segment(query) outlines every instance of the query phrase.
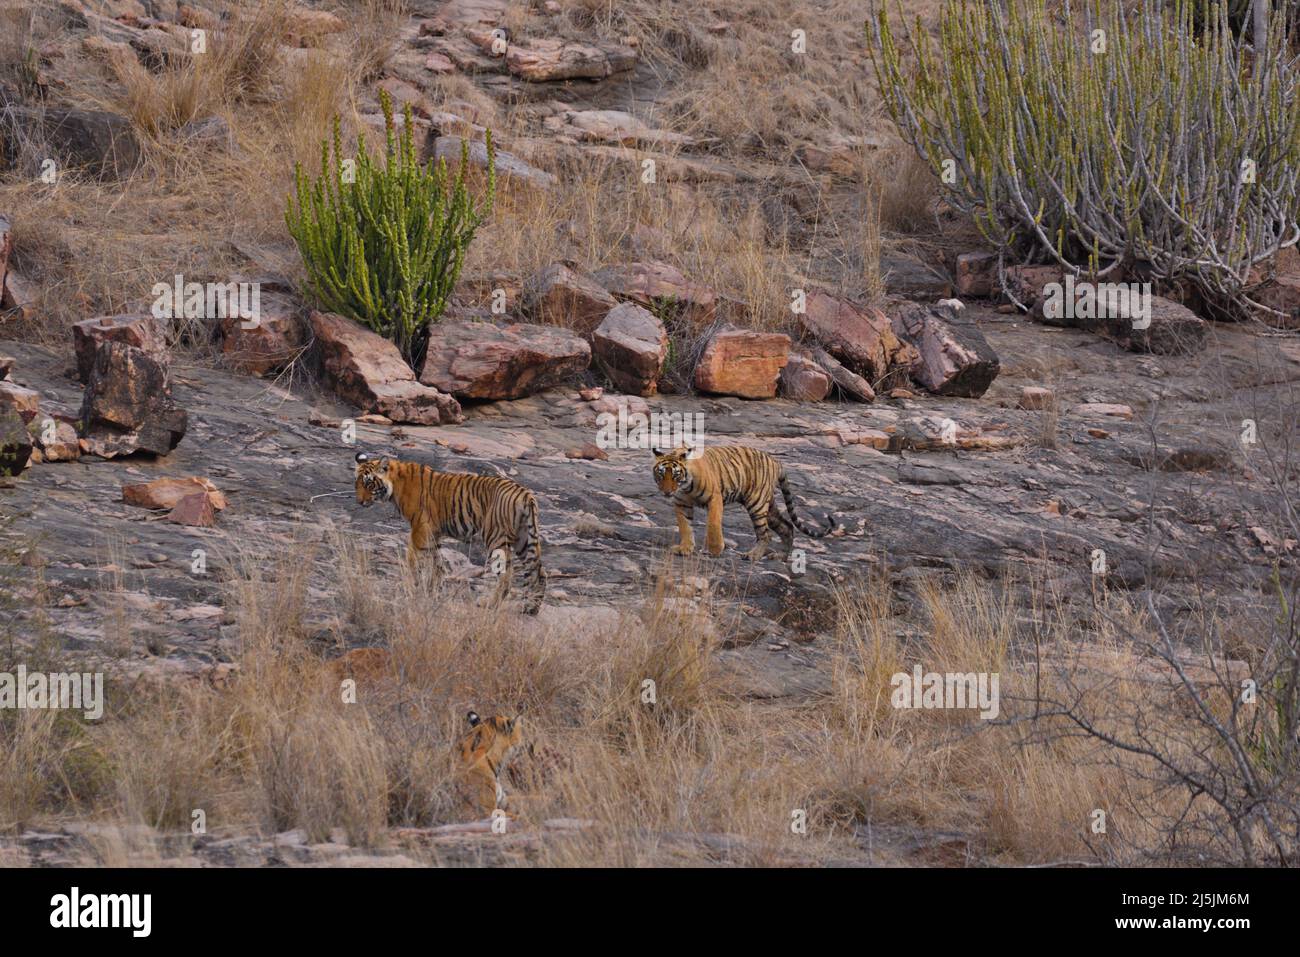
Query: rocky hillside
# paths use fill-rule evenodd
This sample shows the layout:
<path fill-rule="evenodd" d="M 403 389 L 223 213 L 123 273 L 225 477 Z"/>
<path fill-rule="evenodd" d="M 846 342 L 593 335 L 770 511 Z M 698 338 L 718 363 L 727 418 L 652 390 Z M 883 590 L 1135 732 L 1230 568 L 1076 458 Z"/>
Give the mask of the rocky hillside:
<path fill-rule="evenodd" d="M 1027 739 L 985 733 L 985 774 L 902 756 L 963 752 L 950 724 L 860 724 L 883 683 L 860 659 L 862 633 L 898 660 L 1019 673 L 1047 632 L 1064 647 L 1163 626 L 1191 651 L 1208 618 L 1242 645 L 1214 647 L 1211 660 L 1245 658 L 1251 630 L 1275 614 L 1278 584 L 1294 581 L 1293 460 L 1300 340 L 1293 332 L 1212 322 L 1160 297 L 1140 335 L 1130 321 L 1058 320 L 1042 307 L 1053 272 L 1013 269 L 1014 307 L 992 277 L 992 263 L 875 116 L 857 3 L 801 3 L 807 52 L 790 48 L 790 21 L 756 2 L 681 12 L 674 5 L 486 0 L 338 5 L 265 4 L 255 16 L 207 3 L 65 1 L 10 9 L 35 54 L 6 77 L 8 170 L 0 181 L 0 470 L 4 663 L 47 661 L 106 673 L 122 700 L 92 739 L 111 781 L 73 774 L 57 797 L 0 800 L 0 858 L 22 864 L 197 857 L 206 863 L 509 860 L 921 863 L 1089 859 L 1132 863 L 1151 841 L 1135 831 L 1102 853 L 1075 835 L 1085 810 L 1121 799 L 1123 777 L 1075 778 L 1079 755 L 1053 753 L 1057 774 L 1002 760 Z M 486 558 L 478 545 L 446 545 L 450 581 L 412 585 L 401 569 L 407 526 L 390 507 L 361 510 L 352 499 L 353 456 L 363 450 L 521 482 L 538 495 L 549 595 L 536 620 L 508 607 L 489 616 L 517 664 L 409 676 L 426 694 L 431 753 L 447 753 L 464 709 L 527 705 L 539 739 L 583 772 L 531 787 L 546 808 L 501 839 L 424 795 L 399 806 L 412 769 L 358 783 L 366 809 L 261 798 L 267 777 L 193 756 L 188 729 L 163 746 L 140 714 L 195 714 L 262 699 L 269 647 L 295 670 L 365 645 L 428 662 L 411 646 L 475 636 Z M 348 143 L 383 128 L 379 91 L 410 109 L 422 155 L 488 164 L 484 130 L 492 128 L 499 196 L 450 305 L 415 368 L 374 332 L 315 308 L 280 216 L 294 159 L 309 161 L 337 111 Z M 757 445 L 782 460 L 803 514 L 836 526 L 824 540 L 796 536 L 799 563 L 744 560 L 754 534 L 742 510 L 726 510 L 724 554 L 675 559 L 672 506 L 654 488 L 651 452 L 617 425 L 638 418 L 696 425 L 705 444 Z M 655 654 L 665 600 L 700 634 L 699 685 L 668 724 L 762 741 L 759 788 L 712 755 L 717 743 L 643 754 L 618 733 L 587 740 L 623 699 L 608 672 L 644 624 Z M 713 768 L 695 813 L 652 812 L 649 779 Z M 188 283 L 258 289 L 256 316 L 181 308 Z M 173 748 L 175 793 L 142 792 L 124 754 Z M 947 629 L 943 609 L 987 601 L 997 626 Z M 604 774 L 625 791 L 618 815 L 582 793 Z M 810 808 L 815 841 L 789 844 L 789 807 Z M 364 740 L 402 741 L 374 701 Z M 205 92 L 192 110 L 164 114 L 186 77 Z M 185 837 L 190 808 L 214 806 L 211 836 Z M 445 622 L 401 618 L 412 587 Z M 857 764 L 869 753 L 898 775 L 885 785 Z M 571 846 L 571 834 L 606 828 L 618 839 Z M 90 806 L 119 824 L 88 827 L 74 809 Z M 1122 643 L 1105 646 L 1130 665 L 1145 653 Z M 253 44 L 250 31 L 272 24 L 275 43 Z M 174 307 L 159 317 L 157 283 Z M 48 153 L 58 176 L 39 180 Z"/>

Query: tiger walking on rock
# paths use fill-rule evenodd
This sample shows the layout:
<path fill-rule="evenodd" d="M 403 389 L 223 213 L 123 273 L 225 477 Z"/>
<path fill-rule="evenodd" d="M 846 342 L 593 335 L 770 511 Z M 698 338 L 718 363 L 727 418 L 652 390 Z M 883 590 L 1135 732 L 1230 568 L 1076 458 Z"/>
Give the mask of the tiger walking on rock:
<path fill-rule="evenodd" d="M 784 546 L 782 558 L 788 562 L 793 546 L 793 531 L 795 526 L 812 538 L 822 538 L 834 527 L 828 515 L 825 529 L 809 523 L 796 514 L 784 468 L 774 457 L 760 450 L 741 446 L 709 447 L 695 454 L 683 447 L 668 451 L 653 450 L 655 457 L 653 472 L 659 491 L 674 502 L 680 541 L 672 550 L 673 554 L 688 555 L 694 551 L 694 538 L 691 524 L 696 506 L 707 508 L 706 547 L 710 555 L 719 555 L 723 549 L 722 517 L 724 504 L 740 501 L 749 513 L 758 543 L 746 554 L 750 560 L 760 560 L 772 551 L 768 543 L 770 527 L 775 529 Z M 782 514 L 776 495 L 778 488 L 783 496 L 788 517 Z"/>
<path fill-rule="evenodd" d="M 420 463 L 370 456 L 363 452 L 356 455 L 355 480 L 356 500 L 365 507 L 376 501 L 392 501 L 411 527 L 407 556 L 412 571 L 418 567 L 418 552 L 431 547 L 436 552 L 443 536 L 465 542 L 479 539 L 488 551 L 487 572 L 499 576 L 497 602 L 509 594 L 514 558 L 518 559 L 527 587 L 524 612 L 537 615 L 545 595 L 545 577 L 542 567 L 537 501 L 532 492 L 515 482 L 497 477 L 441 472 Z M 436 559 L 439 572 L 445 571 L 441 558 Z"/>

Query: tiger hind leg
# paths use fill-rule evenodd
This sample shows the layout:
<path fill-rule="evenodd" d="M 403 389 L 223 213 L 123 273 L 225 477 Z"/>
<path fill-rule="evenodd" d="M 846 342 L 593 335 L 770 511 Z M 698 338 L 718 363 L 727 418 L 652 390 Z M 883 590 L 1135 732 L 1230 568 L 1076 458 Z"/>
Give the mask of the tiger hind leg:
<path fill-rule="evenodd" d="M 758 561 L 770 554 L 772 550 L 769 544 L 769 521 L 770 509 L 766 502 L 760 500 L 754 504 L 746 503 L 746 507 L 752 522 L 757 541 L 756 545 L 746 554 L 747 558 L 752 561 Z"/>

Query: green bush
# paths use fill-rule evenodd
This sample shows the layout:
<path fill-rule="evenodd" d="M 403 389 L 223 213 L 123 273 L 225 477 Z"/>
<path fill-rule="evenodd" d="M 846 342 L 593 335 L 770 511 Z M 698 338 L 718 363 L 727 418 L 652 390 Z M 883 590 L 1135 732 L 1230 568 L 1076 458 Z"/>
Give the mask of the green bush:
<path fill-rule="evenodd" d="M 1131 266 L 1162 285 L 1186 284 L 1216 306 L 1236 314 L 1267 311 L 1250 297 L 1262 275 L 1257 266 L 1300 238 L 1296 217 L 1300 188 L 1300 106 L 1296 74 L 1288 61 L 1285 15 L 1275 14 L 1262 53 L 1234 34 L 1223 3 L 1086 0 L 1050 12 L 1046 0 L 1009 0 L 1002 2 L 950 3 L 943 12 L 937 45 L 916 25 L 900 50 L 886 9 L 875 10 L 869 25 L 872 58 L 885 102 L 901 133 L 944 180 L 950 203 L 969 213 L 1005 261 L 1010 258 L 1056 262 L 1071 270 L 1123 279 Z"/>
<path fill-rule="evenodd" d="M 342 156 L 339 120 L 335 119 L 332 156 L 329 142 L 322 142 L 321 176 L 310 184 L 300 165 L 295 169 L 297 209 L 292 195 L 287 202 L 286 221 L 306 266 L 310 291 L 321 308 L 353 318 L 394 342 L 414 367 L 427 341 L 427 325 L 440 317 L 464 263 L 466 252 L 477 228 L 492 209 L 495 190 L 494 153 L 490 131 L 487 135 L 487 196 L 476 205 L 467 187 L 468 144 L 463 142 L 460 166 L 453 179 L 444 160 L 422 166 L 415 155 L 412 112 L 408 103 L 400 136 L 396 131 L 389 94 L 380 92 L 386 128 L 386 147 L 383 168 L 372 161 L 362 136 L 354 164 Z"/>

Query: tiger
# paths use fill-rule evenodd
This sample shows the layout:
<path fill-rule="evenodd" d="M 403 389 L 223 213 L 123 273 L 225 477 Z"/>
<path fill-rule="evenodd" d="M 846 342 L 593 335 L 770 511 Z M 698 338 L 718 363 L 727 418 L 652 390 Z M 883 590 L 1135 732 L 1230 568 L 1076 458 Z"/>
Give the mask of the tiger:
<path fill-rule="evenodd" d="M 522 714 L 512 718 L 501 714 L 483 719 L 472 709 L 466 716 L 471 729 L 460 743 L 461 774 L 466 802 L 483 817 L 491 817 L 497 809 L 505 809 L 506 793 L 501 783 L 501 776 L 511 752 L 523 742 Z"/>
<path fill-rule="evenodd" d="M 355 480 L 356 501 L 366 507 L 374 501 L 392 501 L 411 527 L 406 560 L 413 571 L 418 567 L 418 552 L 429 547 L 437 551 L 442 535 L 465 542 L 477 537 L 487 548 L 487 572 L 499 575 L 497 602 L 509 594 L 513 556 L 518 558 L 529 589 L 523 609 L 529 615 L 538 614 L 545 595 L 545 576 L 541 562 L 541 540 L 536 499 L 531 491 L 508 479 L 459 473 L 446 473 L 418 463 L 368 455 L 364 451 L 356 455 Z M 439 573 L 445 571 L 441 558 L 435 559 Z"/>
<path fill-rule="evenodd" d="M 744 505 L 753 524 L 758 544 L 745 555 L 755 562 L 769 554 L 769 521 L 776 530 L 784 545 L 783 560 L 788 561 L 793 545 L 793 526 L 814 538 L 822 538 L 833 529 L 830 517 L 825 528 L 812 525 L 797 515 L 783 466 L 771 455 L 761 450 L 739 446 L 722 446 L 693 451 L 683 446 L 670 451 L 652 450 L 655 457 L 653 472 L 659 491 L 674 502 L 680 542 L 671 549 L 673 554 L 688 555 L 694 551 L 694 538 L 691 524 L 696 506 L 707 507 L 706 546 L 710 555 L 717 556 L 723 551 L 722 517 L 725 503 L 739 501 Z M 778 486 L 784 498 L 788 518 L 782 514 L 775 494 Z"/>

